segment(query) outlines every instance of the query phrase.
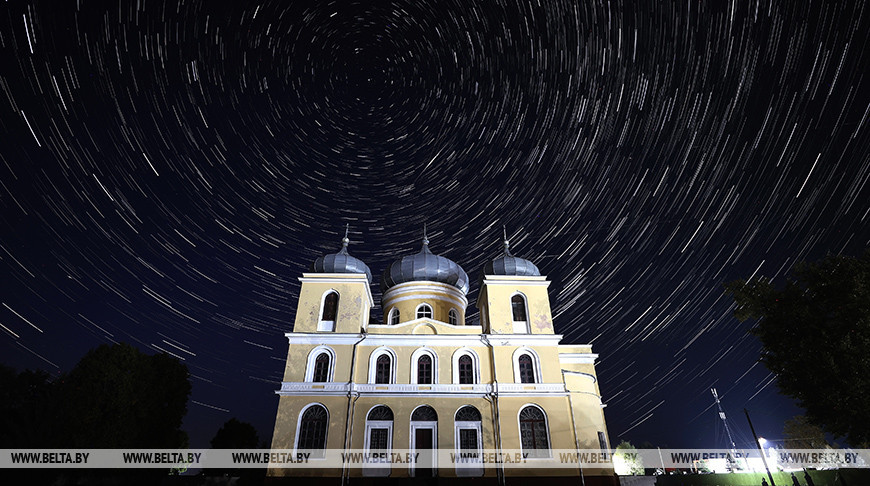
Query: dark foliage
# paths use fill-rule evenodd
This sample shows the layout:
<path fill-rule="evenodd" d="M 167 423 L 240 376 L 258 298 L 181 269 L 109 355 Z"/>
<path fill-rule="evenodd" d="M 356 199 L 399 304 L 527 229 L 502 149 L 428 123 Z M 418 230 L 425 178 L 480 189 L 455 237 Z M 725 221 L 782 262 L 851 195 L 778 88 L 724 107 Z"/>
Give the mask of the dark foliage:
<path fill-rule="evenodd" d="M 870 441 L 870 399 L 870 319 L 870 249 L 860 258 L 830 256 L 817 263 L 800 264 L 795 267 L 782 289 L 776 289 L 765 277 L 726 284 L 726 291 L 733 296 L 737 304 L 735 315 L 739 320 L 758 319 L 757 325 L 750 330 L 760 339 L 764 349 L 761 360 L 777 377 L 778 386 L 783 393 L 794 398 L 806 411 L 807 421 L 838 437 L 845 437 L 850 444 L 857 445 Z"/>
<path fill-rule="evenodd" d="M 258 447 L 259 439 L 255 428 L 251 424 L 244 422 L 240 422 L 236 418 L 232 418 L 224 424 L 210 441 L 211 447 L 217 449 L 253 449 Z"/>

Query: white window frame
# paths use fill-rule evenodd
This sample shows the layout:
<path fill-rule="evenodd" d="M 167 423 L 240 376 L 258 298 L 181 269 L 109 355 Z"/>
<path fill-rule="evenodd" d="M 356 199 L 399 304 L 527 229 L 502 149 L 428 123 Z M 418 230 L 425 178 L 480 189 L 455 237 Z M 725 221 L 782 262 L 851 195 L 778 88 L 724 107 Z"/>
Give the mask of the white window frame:
<path fill-rule="evenodd" d="M 534 384 L 538 384 L 543 383 L 541 367 L 539 357 L 535 351 L 527 347 L 520 347 L 514 351 L 512 356 L 514 376 L 515 383 L 522 384 L 519 366 L 519 357 L 524 354 L 528 354 L 532 360 L 534 375 L 534 383 L 530 383 L 527 385 Z"/>
<path fill-rule="evenodd" d="M 318 402 L 313 402 L 308 404 L 300 410 L 297 419 L 297 424 L 295 436 L 293 453 L 295 457 L 298 450 L 301 428 L 301 420 L 307 410 L 314 406 L 319 406 L 325 409 L 327 415 L 325 432 L 324 437 L 324 443 L 323 456 L 316 456 L 312 453 L 309 459 L 316 460 L 325 460 L 325 452 L 328 447 L 328 440 L 330 417 L 329 409 L 325 404 Z"/>
<path fill-rule="evenodd" d="M 434 319 L 434 311 L 433 307 L 429 304 L 424 302 L 418 305 L 415 310 L 415 318 L 418 319 L 425 318 Z M 432 316 L 426 317 L 419 317 L 420 311 L 423 306 L 424 308 L 424 306 L 428 308 L 431 315 Z"/>
<path fill-rule="evenodd" d="M 448 313 L 448 324 L 453 325 L 460 325 L 459 313 L 456 308 L 451 308 Z M 455 321 L 456 322 L 452 323 L 450 321 L 452 317 Z"/>
<path fill-rule="evenodd" d="M 376 371 L 377 359 L 382 355 L 387 354 L 391 361 L 390 380 L 389 384 L 396 384 L 397 355 L 390 347 L 383 346 L 374 350 L 370 355 L 369 363 L 368 384 L 376 384 Z"/>
<path fill-rule="evenodd" d="M 339 307 L 341 304 L 341 295 L 336 289 L 330 289 L 322 294 L 319 311 L 318 320 L 317 331 L 330 332 L 335 331 L 337 319 L 339 314 Z M 325 309 L 325 300 L 330 293 L 335 293 L 337 297 L 336 310 L 336 320 L 330 321 L 323 320 L 323 317 Z"/>
<path fill-rule="evenodd" d="M 387 429 L 387 447 L 386 452 L 388 455 L 392 451 L 393 431 L 394 421 L 382 420 L 369 420 L 368 417 L 372 410 L 380 406 L 388 406 L 384 404 L 379 404 L 370 408 L 366 413 L 364 448 L 366 452 L 371 452 L 371 429 Z M 363 476 L 370 477 L 382 477 L 390 475 L 391 467 L 389 461 L 385 462 L 372 461 L 364 465 L 363 472 Z"/>
<path fill-rule="evenodd" d="M 400 321 L 401 315 L 401 314 L 398 308 L 398 307 L 393 306 L 395 307 L 392 307 L 388 314 L 388 317 L 387 324 L 390 325 L 398 325 Z M 394 316 L 396 319 L 396 323 L 394 324 L 393 322 Z"/>
<path fill-rule="evenodd" d="M 452 380 L 453 384 L 460 384 L 459 377 L 459 367 L 458 360 L 464 355 L 468 355 L 472 358 L 473 378 L 473 384 L 480 384 L 480 361 L 477 353 L 470 348 L 466 347 L 458 348 L 453 354 L 452 359 Z"/>
<path fill-rule="evenodd" d="M 431 451 L 432 455 L 432 463 L 434 472 L 434 476 L 438 477 L 438 421 L 416 421 L 410 420 L 410 429 L 409 446 L 412 453 L 416 453 L 417 449 L 416 444 L 416 429 L 432 429 L 433 442 Z M 415 468 L 416 462 L 412 461 L 409 465 L 410 477 L 416 477 L 416 473 Z M 434 408 L 426 404 L 421 404 L 414 408 L 409 417 L 413 417 L 415 411 L 419 408 L 426 406 Z"/>
<path fill-rule="evenodd" d="M 323 345 L 316 347 L 310 351 L 308 355 L 306 369 L 304 377 L 304 382 L 313 382 L 314 376 L 316 358 L 325 351 L 329 356 L 329 364 L 326 382 L 334 382 L 335 358 L 335 352 L 330 347 Z"/>
<path fill-rule="evenodd" d="M 509 303 L 513 327 L 513 333 L 518 334 L 531 334 L 530 323 L 530 316 L 527 296 L 523 293 L 518 291 L 511 294 L 508 303 Z M 525 313 L 526 321 L 513 321 L 513 298 L 518 295 L 522 298 L 525 309 Z"/>
<path fill-rule="evenodd" d="M 518 429 L 518 437 L 522 454 L 523 452 L 523 457 L 527 460 L 548 459 L 552 458 L 553 445 L 550 431 L 548 415 L 544 409 L 544 408 L 537 404 L 533 403 L 528 403 L 519 407 L 516 418 Z M 536 408 L 543 414 L 545 430 L 547 437 L 548 448 L 546 457 L 538 457 L 526 456 L 522 441 L 522 432 L 520 419 L 520 415 L 523 410 L 530 406 Z"/>
<path fill-rule="evenodd" d="M 432 384 L 439 384 L 438 361 L 438 355 L 431 349 L 427 347 L 421 347 L 413 352 L 411 358 L 411 371 L 410 384 L 418 384 L 418 360 L 421 356 L 426 355 L 430 356 L 432 363 Z"/>
<path fill-rule="evenodd" d="M 471 463 L 480 463 L 480 467 L 455 467 L 457 477 L 478 477 L 483 475 L 482 454 L 482 421 L 459 421 L 455 420 L 456 414 L 461 409 L 467 406 L 474 407 L 480 414 L 480 410 L 469 404 L 465 404 L 457 408 L 454 414 L 454 441 L 456 457 L 462 452 L 460 448 L 460 429 L 471 429 L 476 430 L 477 438 L 477 456 L 476 460 L 467 461 L 466 464 Z"/>

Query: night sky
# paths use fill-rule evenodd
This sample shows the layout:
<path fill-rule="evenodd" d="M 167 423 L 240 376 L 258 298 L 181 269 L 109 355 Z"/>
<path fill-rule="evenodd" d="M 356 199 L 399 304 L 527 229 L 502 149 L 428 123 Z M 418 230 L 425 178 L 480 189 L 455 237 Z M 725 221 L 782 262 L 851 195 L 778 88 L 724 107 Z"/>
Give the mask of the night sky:
<path fill-rule="evenodd" d="M 782 279 L 796 262 L 836 254 L 858 255 L 870 242 L 870 14 L 864 2 L 639 2 L 558 0 L 481 2 L 252 2 L 124 0 L 120 2 L 8 0 L 0 6 L 0 360 L 18 369 L 41 368 L 56 376 L 68 371 L 86 351 L 103 343 L 130 342 L 148 353 L 167 352 L 182 358 L 192 374 L 193 391 L 185 424 L 193 447 L 204 447 L 222 423 L 232 417 L 255 424 L 262 438 L 271 438 L 277 398 L 302 272 L 320 255 L 337 251 L 349 222 L 352 254 L 369 264 L 377 280 L 390 261 L 419 250 L 423 223 L 428 225 L 432 251 L 459 262 L 472 278 L 468 319 L 476 319 L 477 281 L 484 263 L 500 254 L 503 224 L 515 255 L 532 260 L 553 282 L 549 289 L 557 331 L 567 343 L 593 343 L 611 438 L 671 447 L 725 447 L 709 387 L 717 386 L 735 430 L 750 437 L 742 409 L 749 408 L 760 436 L 782 438 L 782 420 L 799 413 L 758 359 L 761 346 L 735 318 L 721 283 L 754 275 Z"/>

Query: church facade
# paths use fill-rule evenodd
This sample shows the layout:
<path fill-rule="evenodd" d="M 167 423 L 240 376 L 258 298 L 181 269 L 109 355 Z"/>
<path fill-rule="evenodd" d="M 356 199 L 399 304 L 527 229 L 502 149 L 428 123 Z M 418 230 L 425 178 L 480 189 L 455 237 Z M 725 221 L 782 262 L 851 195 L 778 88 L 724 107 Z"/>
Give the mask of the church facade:
<path fill-rule="evenodd" d="M 609 443 L 591 345 L 563 345 L 554 331 L 546 278 L 531 261 L 512 256 L 506 239 L 503 255 L 484 265 L 476 304 L 480 314 L 480 324 L 466 322 L 468 275 L 457 263 L 431 252 L 425 235 L 420 252 L 400 258 L 388 267 L 381 278 L 383 322 L 370 322 L 370 311 L 374 305 L 371 289 L 371 270 L 360 260 L 348 254 L 346 235 L 340 252 L 320 257 L 303 276 L 293 331 L 286 334 L 289 345 L 271 448 L 310 452 L 313 461 L 331 451 L 409 452 L 418 459 L 407 464 L 378 464 L 371 467 L 352 467 L 325 461 L 322 468 L 269 467 L 268 476 L 274 480 L 282 476 L 332 478 L 365 482 L 364 478 L 465 477 L 494 484 L 517 483 L 520 477 L 543 476 L 577 480 L 582 474 L 585 483 L 613 475 L 612 469 L 593 469 L 556 465 L 555 451 L 609 450 Z M 521 451 L 526 463 L 537 461 L 534 468 L 509 467 L 485 459 L 503 451 Z M 462 469 L 444 461 L 444 451 L 459 453 L 477 463 Z"/>

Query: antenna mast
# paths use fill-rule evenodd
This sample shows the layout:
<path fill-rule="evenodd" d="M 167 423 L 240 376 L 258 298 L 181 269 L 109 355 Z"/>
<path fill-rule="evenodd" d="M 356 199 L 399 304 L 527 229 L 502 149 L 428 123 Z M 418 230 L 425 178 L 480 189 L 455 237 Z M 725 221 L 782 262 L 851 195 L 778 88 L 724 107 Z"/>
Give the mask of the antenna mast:
<path fill-rule="evenodd" d="M 727 421 L 726 416 L 721 404 L 716 388 L 711 388 L 711 391 L 716 403 L 718 411 L 719 416 L 723 423 L 725 428 L 732 451 L 732 452 L 736 452 L 736 445 L 734 441 Z"/>

